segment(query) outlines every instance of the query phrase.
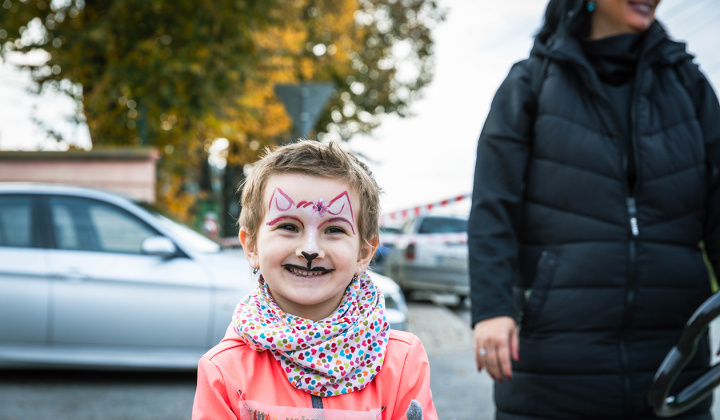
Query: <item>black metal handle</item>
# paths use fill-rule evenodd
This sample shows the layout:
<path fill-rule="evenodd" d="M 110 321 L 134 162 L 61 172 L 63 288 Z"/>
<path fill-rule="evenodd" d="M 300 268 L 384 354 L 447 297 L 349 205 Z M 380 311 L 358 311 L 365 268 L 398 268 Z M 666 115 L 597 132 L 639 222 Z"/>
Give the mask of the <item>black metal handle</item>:
<path fill-rule="evenodd" d="M 657 416 L 664 417 L 671 417 L 687 411 L 710 395 L 715 387 L 720 384 L 720 363 L 712 366 L 700 377 L 676 395 L 668 396 L 669 391 L 679 374 L 692 358 L 697 350 L 697 344 L 713 320 L 720 315 L 720 294 L 716 293 L 701 305 L 695 312 L 688 321 L 677 345 L 671 349 L 656 373 L 648 395 L 648 401 Z"/>

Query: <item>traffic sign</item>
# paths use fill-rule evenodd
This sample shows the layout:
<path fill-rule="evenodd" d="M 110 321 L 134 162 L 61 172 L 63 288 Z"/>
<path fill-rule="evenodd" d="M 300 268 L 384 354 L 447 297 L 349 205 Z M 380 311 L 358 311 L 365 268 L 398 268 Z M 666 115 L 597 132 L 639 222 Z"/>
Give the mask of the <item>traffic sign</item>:
<path fill-rule="evenodd" d="M 303 83 L 299 84 L 280 84 L 275 86 L 275 93 L 283 103 L 287 112 L 291 116 L 296 131 L 300 137 L 305 137 L 314 127 L 327 101 L 335 88 L 334 83 Z"/>

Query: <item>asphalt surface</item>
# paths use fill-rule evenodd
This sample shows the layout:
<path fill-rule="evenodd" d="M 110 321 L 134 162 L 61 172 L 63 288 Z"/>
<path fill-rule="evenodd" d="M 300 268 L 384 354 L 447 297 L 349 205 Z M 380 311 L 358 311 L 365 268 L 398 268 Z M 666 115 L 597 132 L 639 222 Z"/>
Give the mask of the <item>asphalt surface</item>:
<path fill-rule="evenodd" d="M 0 420 L 22 420 L 45 419 L 70 420 L 119 419 L 147 420 L 156 419 L 190 419 L 195 387 L 195 372 L 174 373 L 146 372 L 62 371 L 43 370 L 31 371 L 0 371 Z M 455 312 L 426 300 L 409 304 L 409 329 L 421 338 L 427 350 L 432 368 L 431 381 L 435 404 L 441 419 L 471 419 L 492 417 L 491 382 L 487 375 L 477 373 L 474 366 L 472 343 L 465 310 Z"/>
<path fill-rule="evenodd" d="M 190 419 L 195 387 L 195 372 L 167 373 L 147 372 L 49 371 L 14 371 L 0 370 L 0 420 L 23 420 L 46 419 L 67 420 L 122 419 L 145 420 L 166 419 L 173 420 Z M 486 373 L 477 373 L 474 363 L 472 339 L 467 309 L 453 310 L 447 306 L 453 302 L 435 298 L 434 301 L 414 301 L 409 303 L 409 330 L 419 336 L 425 345 L 431 364 L 431 384 L 434 400 L 440 419 L 473 420 L 488 420 L 493 419 L 492 382 Z M 716 322 L 711 327 L 711 336 L 716 352 L 720 335 L 720 323 Z M 720 420 L 720 391 L 716 390 L 713 412 Z"/>
<path fill-rule="evenodd" d="M 0 420 L 15 420 L 53 419 L 62 420 L 129 419 L 138 420 L 175 419 L 190 419 L 196 380 L 196 372 L 172 373 L 77 371 L 0 371 Z"/>
<path fill-rule="evenodd" d="M 492 402 L 492 381 L 486 373 L 478 373 L 474 361 L 472 337 L 466 310 L 455 313 L 446 307 L 428 303 L 410 303 L 409 330 L 420 338 L 427 351 L 431 368 L 431 386 L 434 403 L 440 419 L 492 419 L 494 414 L 494 406 Z"/>

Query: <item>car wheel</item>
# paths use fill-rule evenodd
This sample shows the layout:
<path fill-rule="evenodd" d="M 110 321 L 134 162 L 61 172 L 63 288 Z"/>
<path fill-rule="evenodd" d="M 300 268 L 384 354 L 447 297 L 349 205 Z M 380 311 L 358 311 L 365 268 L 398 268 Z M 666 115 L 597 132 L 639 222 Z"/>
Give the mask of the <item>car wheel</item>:
<path fill-rule="evenodd" d="M 469 307 L 469 296 L 465 295 L 457 295 L 456 303 L 450 306 L 452 310 L 460 310 Z"/>

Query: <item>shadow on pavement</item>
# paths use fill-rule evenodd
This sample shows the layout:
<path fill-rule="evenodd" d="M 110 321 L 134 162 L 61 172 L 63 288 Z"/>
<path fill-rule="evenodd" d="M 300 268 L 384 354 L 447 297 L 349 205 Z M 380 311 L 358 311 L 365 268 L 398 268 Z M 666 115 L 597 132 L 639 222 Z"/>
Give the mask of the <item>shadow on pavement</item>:
<path fill-rule="evenodd" d="M 7 420 L 47 419 L 66 420 L 114 419 L 152 420 L 157 419 L 180 420 L 190 419 L 196 384 L 196 371 L 174 372 L 140 371 L 52 370 L 0 370 L 0 419 Z"/>
<path fill-rule="evenodd" d="M 153 383 L 160 384 L 182 382 L 195 385 L 197 374 L 195 370 L 178 372 L 164 371 L 147 371 L 125 370 L 121 371 L 105 370 L 67 370 L 55 369 L 49 370 L 27 369 L 0 369 L 0 384 L 30 385 L 35 384 L 49 385 L 66 383 L 80 384 L 84 383 L 109 384 Z"/>

